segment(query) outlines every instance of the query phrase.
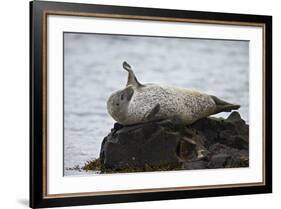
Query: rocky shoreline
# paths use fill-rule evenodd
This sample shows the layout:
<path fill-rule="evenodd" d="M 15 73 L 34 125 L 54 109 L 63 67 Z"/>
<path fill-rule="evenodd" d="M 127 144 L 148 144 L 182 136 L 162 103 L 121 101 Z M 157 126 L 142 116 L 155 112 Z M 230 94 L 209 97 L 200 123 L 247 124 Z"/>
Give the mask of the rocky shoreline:
<path fill-rule="evenodd" d="M 185 125 L 175 120 L 167 120 L 157 121 L 129 126 L 125 126 L 115 123 L 110 133 L 103 140 L 100 153 L 100 158 L 87 163 L 83 168 L 85 170 L 99 170 L 103 173 L 134 172 L 173 170 L 209 169 L 222 168 L 249 167 L 249 127 L 241 117 L 238 112 L 232 112 L 227 119 L 210 117 L 202 119 L 191 125 Z"/>

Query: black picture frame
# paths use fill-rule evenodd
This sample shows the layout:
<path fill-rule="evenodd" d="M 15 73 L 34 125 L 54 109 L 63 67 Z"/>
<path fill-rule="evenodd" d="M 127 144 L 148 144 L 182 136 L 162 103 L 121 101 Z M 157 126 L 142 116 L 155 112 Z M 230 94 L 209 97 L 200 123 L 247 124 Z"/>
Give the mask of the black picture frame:
<path fill-rule="evenodd" d="M 255 194 L 272 192 L 272 16 L 253 15 L 222 13 L 191 11 L 146 8 L 134 7 L 112 6 L 86 4 L 34 1 L 30 3 L 30 207 L 35 208 L 97 204 L 129 202 L 192 198 L 235 195 Z M 45 146 L 44 137 L 46 138 L 46 98 L 46 78 L 44 78 L 46 62 L 44 58 L 46 49 L 44 43 L 46 28 L 44 23 L 44 19 L 47 15 L 54 13 L 60 13 L 66 15 L 79 15 L 87 13 L 118 15 L 130 17 L 137 20 L 140 17 L 155 18 L 159 18 L 166 21 L 170 19 L 185 20 L 184 19 L 223 24 L 225 21 L 231 23 L 235 22 L 247 24 L 263 24 L 265 29 L 264 50 L 264 61 L 265 75 L 264 79 L 265 111 L 264 125 L 265 131 L 265 150 L 264 161 L 265 165 L 264 170 L 265 177 L 263 185 L 232 187 L 199 189 L 193 190 L 178 190 L 150 192 L 129 193 L 100 195 L 90 195 L 68 196 L 64 197 L 60 196 L 45 197 L 46 183 L 44 179 L 46 174 L 44 170 L 46 163 L 44 147 Z"/>

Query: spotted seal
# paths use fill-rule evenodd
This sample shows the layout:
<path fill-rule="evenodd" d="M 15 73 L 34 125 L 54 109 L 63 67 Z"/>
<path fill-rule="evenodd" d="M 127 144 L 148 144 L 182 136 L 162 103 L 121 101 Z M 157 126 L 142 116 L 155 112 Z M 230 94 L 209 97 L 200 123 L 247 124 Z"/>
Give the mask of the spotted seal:
<path fill-rule="evenodd" d="M 175 118 L 179 119 L 186 124 L 191 124 L 200 119 L 207 117 L 207 116 L 221 112 L 229 112 L 240 108 L 240 105 L 235 105 L 222 100 L 214 96 L 201 92 L 179 87 L 165 85 L 151 84 L 141 84 L 137 79 L 129 63 L 123 62 L 123 67 L 128 73 L 128 79 L 126 87 L 123 89 L 115 92 L 108 98 L 107 105 L 108 113 L 119 123 L 123 125 L 129 125 L 148 122 L 150 121 Z"/>

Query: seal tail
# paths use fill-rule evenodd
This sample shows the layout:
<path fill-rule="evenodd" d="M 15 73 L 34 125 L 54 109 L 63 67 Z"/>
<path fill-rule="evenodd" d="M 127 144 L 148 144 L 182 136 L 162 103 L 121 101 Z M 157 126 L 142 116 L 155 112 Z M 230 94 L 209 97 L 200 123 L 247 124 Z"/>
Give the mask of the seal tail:
<path fill-rule="evenodd" d="M 211 97 L 214 101 L 216 105 L 216 110 L 215 108 L 214 114 L 216 114 L 222 112 L 231 112 L 232 110 L 236 110 L 240 108 L 240 105 L 237 105 L 229 103 L 220 99 L 215 96 L 211 96 Z"/>

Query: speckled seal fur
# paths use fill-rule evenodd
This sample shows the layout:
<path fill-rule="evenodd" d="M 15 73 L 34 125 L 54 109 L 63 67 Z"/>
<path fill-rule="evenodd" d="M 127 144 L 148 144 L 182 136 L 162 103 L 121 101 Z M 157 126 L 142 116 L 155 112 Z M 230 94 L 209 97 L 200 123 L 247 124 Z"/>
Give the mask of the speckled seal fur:
<path fill-rule="evenodd" d="M 141 84 L 137 79 L 130 65 L 125 62 L 123 64 L 123 68 L 128 71 L 128 79 L 126 88 L 113 93 L 108 99 L 107 104 L 108 113 L 119 123 L 123 125 L 128 125 L 141 123 L 156 120 L 176 118 L 187 124 L 191 124 L 198 120 L 220 112 L 229 112 L 240 107 L 239 105 L 234 105 L 224 101 L 214 96 L 197 91 L 173 86 L 153 84 Z"/>

